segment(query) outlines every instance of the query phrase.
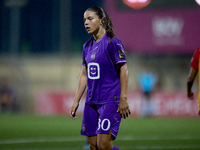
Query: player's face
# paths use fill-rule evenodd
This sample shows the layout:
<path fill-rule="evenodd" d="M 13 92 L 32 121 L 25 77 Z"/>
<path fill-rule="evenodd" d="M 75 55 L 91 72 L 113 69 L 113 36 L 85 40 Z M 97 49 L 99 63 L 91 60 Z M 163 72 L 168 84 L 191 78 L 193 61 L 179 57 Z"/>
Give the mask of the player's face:
<path fill-rule="evenodd" d="M 84 24 L 86 29 L 89 34 L 93 34 L 94 35 L 98 33 L 99 29 L 102 24 L 100 19 L 99 18 L 96 14 L 95 12 L 91 11 L 86 11 L 84 14 Z"/>

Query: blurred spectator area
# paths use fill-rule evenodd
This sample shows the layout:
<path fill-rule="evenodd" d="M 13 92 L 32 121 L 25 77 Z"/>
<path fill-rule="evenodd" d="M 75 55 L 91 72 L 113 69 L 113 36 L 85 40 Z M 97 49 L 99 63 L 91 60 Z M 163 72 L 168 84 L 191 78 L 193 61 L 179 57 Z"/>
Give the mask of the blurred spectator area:
<path fill-rule="evenodd" d="M 0 76 L 1 82 L 5 81 L 14 87 L 16 91 L 17 95 L 18 103 L 20 103 L 20 109 L 27 111 L 31 111 L 34 100 L 38 94 L 42 91 L 48 90 L 57 91 L 75 91 L 77 87 L 78 83 L 78 79 L 81 67 L 82 59 L 81 54 L 70 57 L 46 56 L 39 56 L 25 57 L 18 59 L 14 61 L 7 59 L 1 59 L 0 64 Z M 172 55 L 158 56 L 150 56 L 127 54 L 128 67 L 129 71 L 129 90 L 137 90 L 137 78 L 139 74 L 143 71 L 144 67 L 149 66 L 153 71 L 157 73 L 159 85 L 158 83 L 159 90 L 170 91 L 186 91 L 186 84 L 191 56 L 176 56 Z M 198 87 L 197 81 L 195 83 L 194 90 L 197 91 Z"/>

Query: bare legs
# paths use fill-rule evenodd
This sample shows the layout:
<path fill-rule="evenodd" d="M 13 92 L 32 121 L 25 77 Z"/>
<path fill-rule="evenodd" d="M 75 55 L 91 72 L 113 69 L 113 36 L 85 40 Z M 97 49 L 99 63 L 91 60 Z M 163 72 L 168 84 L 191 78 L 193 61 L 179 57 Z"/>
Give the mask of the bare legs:
<path fill-rule="evenodd" d="M 93 136 L 87 137 L 88 142 L 90 145 L 90 150 L 112 150 L 113 146 L 113 140 L 111 135 L 111 131 L 109 134 L 98 134 L 97 136 Z"/>

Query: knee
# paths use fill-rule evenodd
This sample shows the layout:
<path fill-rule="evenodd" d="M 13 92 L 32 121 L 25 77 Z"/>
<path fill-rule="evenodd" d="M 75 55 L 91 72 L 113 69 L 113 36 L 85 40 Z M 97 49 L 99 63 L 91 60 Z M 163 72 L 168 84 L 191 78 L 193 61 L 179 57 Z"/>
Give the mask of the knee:
<path fill-rule="evenodd" d="M 110 142 L 102 141 L 101 141 L 97 142 L 97 144 L 98 150 L 112 150 L 112 144 L 108 143 Z"/>
<path fill-rule="evenodd" d="M 90 150 L 97 150 L 97 149 L 96 145 L 89 144 L 90 146 Z"/>
<path fill-rule="evenodd" d="M 99 143 L 97 144 L 98 150 L 106 150 L 106 148 L 107 146 L 101 143 Z"/>

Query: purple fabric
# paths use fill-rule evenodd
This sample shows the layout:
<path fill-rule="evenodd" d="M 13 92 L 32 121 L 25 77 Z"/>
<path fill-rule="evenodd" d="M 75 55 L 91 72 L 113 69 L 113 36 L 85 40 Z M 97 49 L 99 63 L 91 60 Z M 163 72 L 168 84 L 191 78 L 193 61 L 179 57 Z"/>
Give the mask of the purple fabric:
<path fill-rule="evenodd" d="M 112 150 L 120 150 L 120 149 L 114 146 L 113 146 Z"/>
<path fill-rule="evenodd" d="M 109 133 L 111 129 L 111 133 L 116 139 L 117 134 L 119 130 L 119 126 L 121 121 L 121 118 L 120 113 L 117 112 L 118 107 L 118 103 L 109 103 L 101 105 L 95 105 L 87 104 L 86 102 L 85 107 L 82 123 L 81 135 L 90 136 L 95 136 L 98 134 L 109 134 Z"/>
<path fill-rule="evenodd" d="M 124 48 L 122 42 L 116 37 L 113 38 L 111 44 L 109 44 L 109 42 L 110 38 L 109 38 L 106 33 L 100 40 L 96 42 L 93 37 L 85 43 L 83 47 L 83 65 L 87 66 L 87 85 L 88 87 L 86 101 L 89 104 L 102 104 L 114 102 L 119 102 L 120 98 L 120 80 L 119 76 L 120 72 L 116 68 L 116 64 L 121 63 L 125 63 L 126 61 L 126 57 L 124 52 Z"/>

